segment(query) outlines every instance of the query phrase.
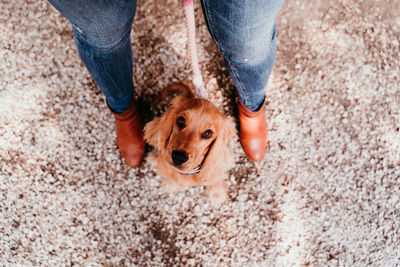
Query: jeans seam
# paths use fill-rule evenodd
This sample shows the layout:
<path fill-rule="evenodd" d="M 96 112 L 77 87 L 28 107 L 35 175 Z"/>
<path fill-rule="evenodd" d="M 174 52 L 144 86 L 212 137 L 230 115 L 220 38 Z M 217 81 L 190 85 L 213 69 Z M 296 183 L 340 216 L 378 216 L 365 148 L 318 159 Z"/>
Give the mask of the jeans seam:
<path fill-rule="evenodd" d="M 215 24 L 209 13 L 209 10 L 207 4 L 207 0 L 204 0 L 200 2 L 202 2 L 204 7 L 203 9 L 204 13 L 205 21 L 208 27 L 210 34 L 216 45 L 218 49 L 222 52 L 222 50 L 218 41 L 217 40 L 216 35 L 214 31 L 215 27 Z"/>
<path fill-rule="evenodd" d="M 227 58 L 226 63 L 227 61 L 230 67 L 231 67 L 232 73 L 235 78 L 236 79 L 238 84 L 236 85 L 238 90 L 240 90 L 240 92 L 239 97 L 242 94 L 244 97 L 245 102 L 244 104 L 246 105 L 248 101 L 248 97 L 244 89 L 243 83 L 241 82 L 237 73 L 236 72 L 235 68 Z"/>

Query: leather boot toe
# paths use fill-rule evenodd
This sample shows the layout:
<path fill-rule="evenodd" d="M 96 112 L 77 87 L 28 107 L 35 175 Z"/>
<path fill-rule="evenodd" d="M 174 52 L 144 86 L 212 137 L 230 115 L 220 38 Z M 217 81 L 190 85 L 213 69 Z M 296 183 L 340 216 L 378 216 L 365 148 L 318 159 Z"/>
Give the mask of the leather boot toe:
<path fill-rule="evenodd" d="M 259 161 L 263 159 L 268 143 L 268 129 L 266 121 L 265 110 L 265 104 L 260 109 L 256 111 L 252 111 L 248 110 L 242 102 L 238 99 L 239 122 L 240 132 L 240 141 L 244 151 L 249 158 L 254 161 Z"/>
<path fill-rule="evenodd" d="M 132 167 L 135 167 L 139 165 L 143 158 L 144 151 L 145 147 L 145 142 L 143 138 L 143 129 L 140 118 L 139 114 L 138 109 L 135 103 L 132 103 L 130 107 L 124 112 L 119 114 L 113 113 L 115 118 L 117 139 L 117 144 L 122 156 L 125 160 L 128 165 Z"/>

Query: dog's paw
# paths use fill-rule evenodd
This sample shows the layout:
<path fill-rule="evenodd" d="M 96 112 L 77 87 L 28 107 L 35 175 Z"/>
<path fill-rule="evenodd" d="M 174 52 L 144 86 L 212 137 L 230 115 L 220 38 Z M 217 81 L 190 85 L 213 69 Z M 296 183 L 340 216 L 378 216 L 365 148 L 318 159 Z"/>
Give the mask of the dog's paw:
<path fill-rule="evenodd" d="M 218 205 L 226 201 L 227 197 L 227 192 L 225 186 L 218 185 L 216 186 L 210 186 L 208 189 L 208 198 L 212 204 Z"/>

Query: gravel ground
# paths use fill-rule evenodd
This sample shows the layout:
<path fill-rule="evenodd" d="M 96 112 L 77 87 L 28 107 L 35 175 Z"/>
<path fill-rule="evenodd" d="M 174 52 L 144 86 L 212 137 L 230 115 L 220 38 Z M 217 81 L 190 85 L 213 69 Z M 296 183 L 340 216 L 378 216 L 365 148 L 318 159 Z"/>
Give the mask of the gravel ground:
<path fill-rule="evenodd" d="M 400 266 L 400 101 L 399 76 L 400 33 L 399 4 L 389 0 L 287 1 L 277 21 L 278 50 L 276 63 L 268 87 L 267 113 L 270 132 L 270 146 L 261 164 L 262 172 L 257 173 L 252 163 L 247 160 L 236 138 L 232 143 L 236 164 L 227 182 L 229 189 L 229 201 L 220 207 L 213 207 L 207 201 L 200 186 L 171 195 L 164 193 L 160 187 L 161 179 L 147 161 L 134 170 L 125 165 L 117 149 L 113 118 L 107 108 L 103 97 L 84 68 L 76 52 L 68 22 L 45 1 L 2 0 L 0 6 L 0 264 L 4 266 L 110 266 L 119 265 L 159 266 Z M 140 2 L 132 32 L 136 65 L 134 76 L 143 107 L 143 117 L 148 121 L 153 114 L 148 110 L 152 96 L 170 82 L 190 78 L 190 67 L 186 51 L 186 37 L 183 13 L 179 1 L 147 0 Z M 234 88 L 221 57 L 208 34 L 199 6 L 196 2 L 200 64 L 212 101 L 229 115 L 235 116 Z"/>

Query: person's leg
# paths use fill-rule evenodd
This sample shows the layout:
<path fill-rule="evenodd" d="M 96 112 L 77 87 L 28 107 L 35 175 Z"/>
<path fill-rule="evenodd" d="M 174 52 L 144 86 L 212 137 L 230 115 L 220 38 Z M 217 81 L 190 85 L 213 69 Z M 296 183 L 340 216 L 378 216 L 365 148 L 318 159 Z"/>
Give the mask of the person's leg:
<path fill-rule="evenodd" d="M 80 57 L 94 80 L 105 96 L 109 107 L 114 114 L 116 121 L 117 142 L 122 155 L 130 166 L 135 166 L 139 164 L 142 158 L 144 150 L 144 142 L 142 136 L 142 128 L 138 111 L 133 101 L 134 88 L 133 79 L 133 66 L 132 49 L 130 37 L 131 28 L 136 9 L 136 0 L 117 1 L 95 0 L 80 1 L 76 0 L 48 0 L 54 7 L 71 22 L 76 46 Z"/>
<path fill-rule="evenodd" d="M 276 52 L 275 27 L 275 20 L 285 0 L 229 0 L 225 1 L 211 0 L 202 0 L 202 7 L 209 31 L 212 37 L 225 58 L 229 72 L 237 89 L 240 101 L 239 110 L 241 141 L 246 154 L 252 159 L 258 161 L 264 155 L 267 144 L 267 129 L 265 119 L 265 113 L 260 110 L 264 108 L 265 89 L 274 63 Z"/>
<path fill-rule="evenodd" d="M 134 18 L 136 7 L 136 0 L 128 1 L 119 1 L 87 0 L 83 1 L 73 0 L 68 1 L 64 0 L 48 0 L 54 7 L 71 22 L 73 30 L 74 38 L 78 52 L 84 64 L 98 86 L 105 96 L 109 107 L 115 112 L 120 113 L 128 109 L 131 103 L 133 96 L 133 84 L 132 75 L 133 71 L 132 54 L 130 39 L 131 26 Z"/>

